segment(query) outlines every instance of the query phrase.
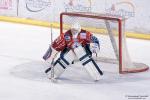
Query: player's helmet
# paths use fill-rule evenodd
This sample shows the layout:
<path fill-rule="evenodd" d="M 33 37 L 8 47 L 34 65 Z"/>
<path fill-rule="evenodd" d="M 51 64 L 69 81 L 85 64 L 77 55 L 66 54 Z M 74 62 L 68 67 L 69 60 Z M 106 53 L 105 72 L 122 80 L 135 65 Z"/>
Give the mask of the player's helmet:
<path fill-rule="evenodd" d="M 80 32 L 81 31 L 81 27 L 79 23 L 75 23 L 71 26 L 71 30 L 72 34 L 76 34 Z"/>

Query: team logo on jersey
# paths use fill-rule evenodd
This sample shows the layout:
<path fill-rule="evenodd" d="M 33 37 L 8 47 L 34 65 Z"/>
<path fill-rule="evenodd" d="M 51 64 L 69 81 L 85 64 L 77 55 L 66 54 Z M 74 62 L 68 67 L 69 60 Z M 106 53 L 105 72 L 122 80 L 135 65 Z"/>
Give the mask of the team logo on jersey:
<path fill-rule="evenodd" d="M 86 33 L 80 33 L 80 38 L 82 39 L 86 39 Z"/>
<path fill-rule="evenodd" d="M 66 35 L 65 38 L 66 41 L 70 41 L 71 39 L 69 35 Z"/>

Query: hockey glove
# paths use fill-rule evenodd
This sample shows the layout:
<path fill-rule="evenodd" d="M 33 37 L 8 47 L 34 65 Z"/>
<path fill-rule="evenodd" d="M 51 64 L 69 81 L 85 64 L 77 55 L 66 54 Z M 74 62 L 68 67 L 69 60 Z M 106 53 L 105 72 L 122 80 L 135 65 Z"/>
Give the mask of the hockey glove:
<path fill-rule="evenodd" d="M 96 43 L 91 43 L 90 45 L 90 49 L 92 53 L 96 53 L 97 54 L 100 50 L 99 45 Z"/>

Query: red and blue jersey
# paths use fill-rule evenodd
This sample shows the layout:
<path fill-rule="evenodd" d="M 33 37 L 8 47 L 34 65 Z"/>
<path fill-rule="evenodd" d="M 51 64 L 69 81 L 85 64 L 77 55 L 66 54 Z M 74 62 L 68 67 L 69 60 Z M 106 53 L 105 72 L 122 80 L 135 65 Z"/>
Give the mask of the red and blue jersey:
<path fill-rule="evenodd" d="M 71 32 L 71 30 L 69 30 L 63 34 L 58 37 L 52 44 L 52 46 L 55 50 L 59 51 L 63 51 L 65 48 L 69 48 L 72 49 L 73 45 L 73 44 L 77 42 L 83 46 L 87 45 L 85 44 L 90 44 L 91 42 L 94 43 L 98 43 L 99 46 L 99 42 L 98 39 L 94 36 L 93 35 L 93 34 L 85 30 L 81 29 L 80 34 L 79 32 L 76 38 L 73 38 L 73 36 Z"/>

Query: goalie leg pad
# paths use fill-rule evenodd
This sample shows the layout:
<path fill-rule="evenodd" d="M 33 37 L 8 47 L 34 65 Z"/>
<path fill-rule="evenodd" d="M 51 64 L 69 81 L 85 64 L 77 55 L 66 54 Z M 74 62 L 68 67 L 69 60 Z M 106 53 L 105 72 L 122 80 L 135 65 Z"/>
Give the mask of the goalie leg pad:
<path fill-rule="evenodd" d="M 91 58 L 89 54 L 86 54 L 88 53 L 84 50 L 82 46 L 79 47 L 74 49 L 74 51 L 77 57 L 78 57 L 82 64 L 85 68 L 86 70 L 94 80 L 99 80 L 101 75 L 103 75 L 103 73 L 98 66 L 95 61 Z"/>
<path fill-rule="evenodd" d="M 73 51 L 71 50 L 68 51 L 68 52 L 61 56 L 62 60 L 68 64 L 70 64 L 74 61 L 75 55 Z"/>
<path fill-rule="evenodd" d="M 103 75 L 103 73 L 95 62 L 92 58 L 88 58 L 88 60 L 81 61 L 83 66 L 84 66 L 86 70 L 94 80 L 98 80 L 102 77 L 100 76 Z"/>
<path fill-rule="evenodd" d="M 54 70 L 53 74 L 54 72 L 54 78 L 58 78 L 65 70 L 72 62 L 74 59 L 74 55 L 72 51 L 71 50 L 59 58 L 55 61 L 54 62 L 53 66 Z M 51 67 L 49 68 L 44 72 L 48 74 L 48 76 L 52 77 L 50 76 L 51 74 Z"/>
<path fill-rule="evenodd" d="M 63 61 L 60 57 L 59 59 L 58 59 L 54 62 L 53 67 L 54 68 L 53 71 L 54 69 L 53 75 L 54 73 L 53 78 L 58 78 L 65 70 L 67 66 L 68 65 L 64 62 Z M 44 72 L 47 73 L 48 77 L 51 78 L 51 72 L 52 74 L 51 70 L 52 72 L 52 67 L 49 68 Z"/>
<path fill-rule="evenodd" d="M 91 58 L 82 64 L 85 66 L 87 63 L 92 62 L 95 67 L 100 74 L 103 75 L 103 73 L 99 68 L 95 61 Z"/>

